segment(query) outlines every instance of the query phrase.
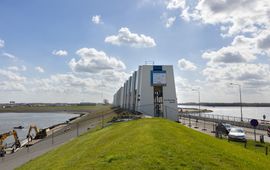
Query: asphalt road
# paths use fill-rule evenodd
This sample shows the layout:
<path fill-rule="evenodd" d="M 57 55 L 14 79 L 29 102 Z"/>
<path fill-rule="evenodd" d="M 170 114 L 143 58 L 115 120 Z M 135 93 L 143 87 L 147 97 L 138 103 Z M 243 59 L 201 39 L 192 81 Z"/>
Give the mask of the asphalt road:
<path fill-rule="evenodd" d="M 186 126 L 191 128 L 193 129 L 209 135 L 214 136 L 215 136 L 215 133 L 211 133 L 215 130 L 215 124 L 216 123 L 207 121 L 199 120 L 196 124 L 196 119 L 190 119 L 190 121 L 189 122 L 189 118 L 185 118 L 183 116 L 180 120 L 180 122 Z M 256 130 L 256 141 L 260 141 L 260 135 L 264 135 L 264 141 L 270 143 L 270 137 L 267 136 L 267 132 L 263 130 Z M 254 140 L 254 129 L 248 128 L 243 128 L 246 134 L 246 138 L 249 139 Z"/>
<path fill-rule="evenodd" d="M 85 119 L 83 116 L 78 122 L 74 123 L 71 124 L 55 132 L 51 135 L 48 136 L 44 139 L 35 144 L 28 148 L 23 148 L 16 152 L 12 154 L 8 154 L 4 157 L 0 158 L 0 170 L 11 170 L 22 165 L 23 164 L 59 146 L 73 139 L 79 135 L 85 132 L 98 126 L 102 125 L 102 116 L 100 115 L 94 117 L 90 119 L 89 118 Z M 111 111 L 106 113 L 105 113 L 103 118 L 105 119 L 111 117 L 111 116 L 116 113 Z"/>

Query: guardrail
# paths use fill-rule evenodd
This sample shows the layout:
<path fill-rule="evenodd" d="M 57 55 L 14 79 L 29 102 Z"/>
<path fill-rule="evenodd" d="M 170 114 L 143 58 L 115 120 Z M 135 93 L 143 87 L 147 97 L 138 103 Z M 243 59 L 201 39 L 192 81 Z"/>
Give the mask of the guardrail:
<path fill-rule="evenodd" d="M 239 117 L 224 115 L 211 114 L 201 113 L 181 113 L 180 111 L 180 117 L 182 116 L 184 117 L 201 120 L 214 122 L 218 123 L 220 122 L 224 122 L 237 126 L 252 128 L 254 128 L 250 125 L 250 121 L 254 118 L 243 118 L 243 120 L 242 122 L 240 117 Z M 259 125 L 256 128 L 256 129 L 265 130 L 270 126 L 270 122 L 269 121 L 261 120 L 257 120 L 259 121 Z"/>

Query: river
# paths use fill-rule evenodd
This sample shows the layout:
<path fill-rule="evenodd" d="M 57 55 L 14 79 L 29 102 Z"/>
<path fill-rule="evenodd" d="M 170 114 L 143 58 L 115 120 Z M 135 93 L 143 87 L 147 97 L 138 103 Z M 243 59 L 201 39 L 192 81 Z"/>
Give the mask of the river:
<path fill-rule="evenodd" d="M 10 131 L 14 128 L 13 127 L 19 126 L 23 126 L 25 128 L 21 129 L 16 129 L 18 135 L 20 140 L 25 139 L 29 129 L 29 126 L 32 124 L 36 125 L 39 128 L 46 128 L 53 125 L 65 122 L 71 118 L 79 116 L 77 115 L 79 114 L 75 114 L 60 112 L 62 113 L 0 113 L 0 134 Z M 12 142 L 12 137 L 10 137 L 4 142 L 7 143 Z"/>
<path fill-rule="evenodd" d="M 243 118 L 258 119 L 263 119 L 263 115 L 267 116 L 266 117 L 266 120 L 270 120 L 270 107 L 242 107 Z M 206 114 L 224 115 L 229 116 L 239 117 L 241 116 L 240 107 L 215 107 L 201 106 L 201 109 L 213 110 L 211 111 L 214 111 Z M 198 108 L 198 106 L 192 105 L 178 105 L 178 107 L 183 108 Z"/>

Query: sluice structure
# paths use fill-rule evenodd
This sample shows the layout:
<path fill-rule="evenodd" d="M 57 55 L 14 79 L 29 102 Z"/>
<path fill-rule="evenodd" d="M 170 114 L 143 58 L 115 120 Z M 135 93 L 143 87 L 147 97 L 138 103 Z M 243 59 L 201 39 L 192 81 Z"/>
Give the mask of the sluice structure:
<path fill-rule="evenodd" d="M 134 72 L 124 84 L 114 95 L 113 105 L 127 110 L 143 113 L 143 114 L 155 117 L 162 117 L 167 118 L 171 120 L 178 120 L 177 100 L 176 95 L 173 67 L 172 65 L 143 65 L 139 66 L 138 70 Z"/>

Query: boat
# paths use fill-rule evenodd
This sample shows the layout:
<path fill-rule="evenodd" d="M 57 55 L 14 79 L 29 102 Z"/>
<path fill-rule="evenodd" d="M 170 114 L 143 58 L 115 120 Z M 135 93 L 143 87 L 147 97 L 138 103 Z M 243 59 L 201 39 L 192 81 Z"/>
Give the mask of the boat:
<path fill-rule="evenodd" d="M 12 127 L 15 129 L 23 129 L 24 127 L 20 125 L 21 126 Z"/>

